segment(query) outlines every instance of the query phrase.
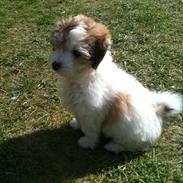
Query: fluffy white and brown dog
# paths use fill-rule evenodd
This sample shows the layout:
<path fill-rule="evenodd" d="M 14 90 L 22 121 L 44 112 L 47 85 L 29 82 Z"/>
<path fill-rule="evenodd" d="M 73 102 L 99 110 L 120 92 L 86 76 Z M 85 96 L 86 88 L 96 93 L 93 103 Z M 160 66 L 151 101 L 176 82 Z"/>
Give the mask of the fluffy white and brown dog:
<path fill-rule="evenodd" d="M 111 138 L 111 141 L 105 145 L 105 149 L 117 153 L 121 151 L 144 151 L 160 137 L 162 130 L 163 120 L 168 117 L 177 115 L 182 109 L 182 99 L 180 95 L 167 92 L 153 92 L 144 87 L 132 76 L 117 67 L 117 65 L 113 62 L 110 49 L 111 45 L 111 37 L 107 28 L 103 24 L 95 22 L 92 18 L 87 17 L 83 15 L 79 15 L 72 18 L 64 19 L 57 22 L 54 30 L 51 35 L 50 41 L 53 47 L 53 51 L 50 56 L 50 60 L 53 68 L 59 75 L 61 80 L 60 85 L 60 92 L 63 98 L 63 102 L 70 110 L 74 114 L 75 118 L 70 122 L 70 126 L 74 129 L 81 129 L 84 134 L 78 141 L 79 145 L 84 148 L 89 148 L 94 149 L 102 132 L 105 136 Z"/>

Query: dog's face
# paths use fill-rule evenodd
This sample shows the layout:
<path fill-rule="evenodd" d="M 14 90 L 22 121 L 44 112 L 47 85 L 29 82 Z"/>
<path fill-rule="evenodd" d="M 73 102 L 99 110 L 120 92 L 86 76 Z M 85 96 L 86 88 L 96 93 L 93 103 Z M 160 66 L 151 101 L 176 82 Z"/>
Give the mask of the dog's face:
<path fill-rule="evenodd" d="M 53 51 L 50 55 L 50 59 L 53 69 L 58 73 L 63 76 L 72 76 L 79 73 L 86 72 L 92 69 L 96 69 L 99 64 L 102 60 L 107 50 L 111 44 L 111 38 L 108 30 L 103 24 L 97 23 L 92 19 L 83 15 L 79 15 L 72 18 L 67 19 L 63 19 L 57 23 L 55 28 L 50 37 L 50 41 L 53 47 Z"/>

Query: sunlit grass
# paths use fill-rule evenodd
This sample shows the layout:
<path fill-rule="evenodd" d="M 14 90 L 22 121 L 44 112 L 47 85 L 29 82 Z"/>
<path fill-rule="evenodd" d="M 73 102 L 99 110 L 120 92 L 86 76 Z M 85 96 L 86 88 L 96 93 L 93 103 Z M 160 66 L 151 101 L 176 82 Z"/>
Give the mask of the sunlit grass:
<path fill-rule="evenodd" d="M 167 124 L 161 138 L 150 151 L 140 156 L 124 153 L 117 155 L 112 154 L 103 150 L 104 140 L 95 151 L 84 150 L 77 146 L 77 139 L 81 136 L 81 132 L 74 132 L 69 128 L 67 122 L 73 117 L 62 106 L 57 91 L 57 79 L 47 63 L 50 47 L 48 40 L 49 35 L 54 23 L 62 16 L 70 16 L 80 14 L 84 14 L 104 23 L 109 27 L 113 38 L 113 53 L 115 61 L 118 65 L 132 74 L 146 86 L 153 89 L 183 93 L 183 41 L 182 37 L 183 19 L 183 4 L 181 0 L 172 1 L 168 0 L 131 0 L 127 1 L 119 0 L 79 0 L 65 0 L 61 1 L 55 0 L 48 1 L 34 0 L 1 0 L 0 5 L 0 126 L 0 182 L 5 183 L 15 182 L 20 183 L 27 183 L 46 182 L 50 183 L 65 182 L 149 182 L 183 182 L 182 164 L 183 160 L 183 122 L 181 117 Z"/>

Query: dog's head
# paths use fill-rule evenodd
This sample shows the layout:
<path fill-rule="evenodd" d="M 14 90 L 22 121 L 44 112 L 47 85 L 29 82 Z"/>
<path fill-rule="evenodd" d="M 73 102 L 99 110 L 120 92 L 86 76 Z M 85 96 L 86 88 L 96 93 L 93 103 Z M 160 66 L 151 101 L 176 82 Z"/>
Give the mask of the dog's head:
<path fill-rule="evenodd" d="M 110 48 L 111 42 L 111 37 L 107 28 L 102 24 L 96 22 L 92 19 L 83 15 L 79 15 L 72 18 L 64 19 L 61 20 L 56 23 L 56 26 L 50 37 L 50 41 L 53 47 L 53 50 L 50 56 L 50 60 L 52 64 L 53 69 L 62 75 L 79 73 L 93 69 L 97 69 L 97 67 L 100 63 L 105 55 L 106 51 Z"/>

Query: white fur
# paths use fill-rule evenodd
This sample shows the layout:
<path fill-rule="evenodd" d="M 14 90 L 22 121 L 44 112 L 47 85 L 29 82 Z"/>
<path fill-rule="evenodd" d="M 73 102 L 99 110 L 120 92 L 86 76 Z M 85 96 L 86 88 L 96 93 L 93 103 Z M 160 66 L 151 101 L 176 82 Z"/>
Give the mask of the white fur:
<path fill-rule="evenodd" d="M 171 107 L 172 105 L 172 109 L 169 113 L 165 114 L 165 117 L 174 116 L 181 112 L 183 108 L 183 99 L 181 95 L 169 92 L 157 92 L 159 93 L 154 92 L 154 100 L 156 104 L 161 106 L 162 105 L 166 106 L 170 106 Z"/>
<path fill-rule="evenodd" d="M 107 137 L 112 138 L 112 141 L 105 145 L 105 149 L 113 152 L 128 151 L 144 151 L 160 137 L 162 129 L 162 123 L 163 117 L 157 115 L 158 106 L 167 106 L 173 109 L 175 115 L 182 110 L 182 100 L 180 95 L 169 93 L 171 92 L 160 93 L 152 92 L 145 88 L 132 76 L 117 67 L 115 63 L 112 62 L 112 57 L 110 51 L 107 51 L 103 59 L 96 70 L 88 68 L 79 72 L 79 63 L 75 62 L 74 58 L 69 51 L 61 51 L 62 53 L 59 57 L 64 66 L 58 72 L 62 77 L 60 84 L 60 92 L 63 98 L 63 102 L 71 111 L 75 116 L 77 120 L 71 121 L 70 124 L 72 128 L 77 129 L 80 127 L 85 136 L 81 137 L 78 142 L 81 147 L 94 149 L 102 132 Z M 109 111 L 111 100 L 119 93 L 127 94 L 130 98 L 129 102 L 131 107 L 130 109 L 130 113 L 126 114 L 114 121 L 109 125 L 103 126 L 103 122 Z M 70 37 L 73 41 L 74 47 L 83 48 L 83 44 L 81 40 L 84 33 L 82 27 L 78 27 L 71 31 Z"/>
<path fill-rule="evenodd" d="M 105 148 L 112 151 L 118 152 L 122 150 L 131 151 L 143 151 L 156 141 L 160 137 L 162 129 L 162 119 L 156 115 L 156 109 L 154 106 L 155 103 L 164 103 L 167 105 L 172 107 L 178 114 L 182 109 L 179 95 L 168 93 L 159 93 L 151 92 L 145 88 L 133 77 L 120 69 L 112 62 L 112 58 L 110 52 L 108 51 L 97 70 L 86 74 L 76 80 L 69 81 L 63 78 L 60 86 L 64 100 L 64 102 L 71 110 L 75 115 L 81 125 L 82 130 L 86 136 L 81 138 L 78 143 L 85 148 L 94 148 L 98 140 L 101 130 L 106 137 L 111 137 L 115 143 L 106 145 Z M 108 102 L 118 92 L 126 93 L 130 95 L 132 108 L 131 115 L 126 118 L 127 120 L 120 119 L 109 126 L 102 128 L 103 121 L 109 109 Z"/>

